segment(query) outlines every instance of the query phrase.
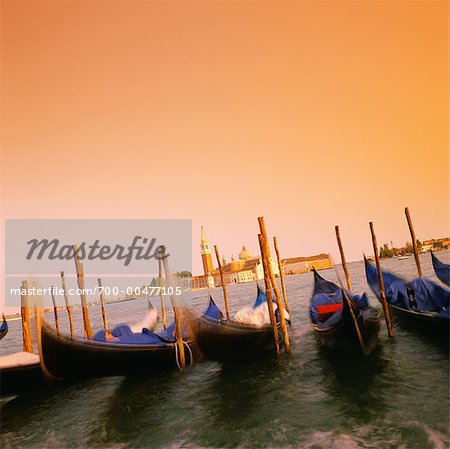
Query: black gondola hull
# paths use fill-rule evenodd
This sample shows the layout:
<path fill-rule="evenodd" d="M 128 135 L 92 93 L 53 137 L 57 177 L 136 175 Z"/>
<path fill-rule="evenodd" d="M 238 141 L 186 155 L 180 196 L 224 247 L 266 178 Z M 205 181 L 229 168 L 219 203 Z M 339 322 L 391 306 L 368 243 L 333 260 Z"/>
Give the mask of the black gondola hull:
<path fill-rule="evenodd" d="M 53 377 L 65 379 L 74 379 L 92 377 L 101 377 L 119 375 L 140 375 L 147 376 L 153 373 L 168 369 L 173 369 L 177 367 L 177 360 L 175 344 L 157 345 L 131 345 L 99 342 L 82 339 L 72 339 L 68 336 L 59 336 L 45 323 L 42 330 L 42 354 L 45 367 Z M 187 362 L 189 363 L 189 351 L 186 351 Z"/>
<path fill-rule="evenodd" d="M 29 364 L 29 365 L 4 368 L 0 369 L 0 396 L 5 396 L 24 393 L 29 391 L 33 391 L 46 385 L 45 379 L 41 367 L 39 363 Z"/>
<path fill-rule="evenodd" d="M 193 329 L 196 343 L 199 350 L 207 359 L 225 362 L 250 360 L 274 353 L 274 345 L 273 330 L 270 325 L 259 326 L 253 325 L 246 325 L 235 322 L 224 321 L 222 320 L 218 321 L 202 317 L 193 321 Z M 280 326 L 279 325 L 278 332 L 280 344 L 282 342 Z"/>
<path fill-rule="evenodd" d="M 364 353 L 362 350 L 359 342 L 354 323 L 348 320 L 342 319 L 334 325 L 326 328 L 322 328 L 317 325 L 313 325 L 313 329 L 320 346 L 335 351 L 344 352 L 344 353 L 365 355 L 371 353 L 376 346 L 378 341 L 378 336 L 380 328 L 380 316 L 376 313 L 371 313 L 370 316 L 364 318 L 362 326 L 360 326 L 361 333 L 364 343 Z"/>
<path fill-rule="evenodd" d="M 449 320 L 444 318 L 437 318 L 426 313 L 422 313 L 404 309 L 388 304 L 390 312 L 394 322 L 398 323 L 403 328 L 412 330 L 416 330 L 435 337 L 443 337 L 443 341 L 449 342 L 450 332 Z"/>

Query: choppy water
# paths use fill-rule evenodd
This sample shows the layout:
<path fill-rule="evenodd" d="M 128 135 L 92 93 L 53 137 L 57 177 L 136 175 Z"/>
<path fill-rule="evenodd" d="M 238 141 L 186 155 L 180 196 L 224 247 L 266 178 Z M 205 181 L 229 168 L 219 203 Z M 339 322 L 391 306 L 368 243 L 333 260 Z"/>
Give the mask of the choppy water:
<path fill-rule="evenodd" d="M 129 378 L 117 377 L 84 381 L 69 385 L 60 385 L 1 403 L 1 447 L 42 447 L 53 448 L 90 447 L 132 448 L 169 447 L 287 447 L 344 449 L 363 448 L 430 448 L 441 449 L 449 447 L 449 367 L 448 346 L 439 345 L 435 341 L 398 328 L 394 339 L 388 339 L 385 327 L 381 331 L 379 348 L 369 358 L 353 360 L 319 351 L 310 330 L 308 306 L 313 284 L 312 273 L 287 277 L 287 286 L 293 320 L 291 330 L 292 355 L 283 354 L 279 361 L 269 360 L 225 366 L 215 362 L 198 363 L 182 373 L 174 371 L 149 378 Z M 132 321 L 146 309 L 146 301 L 132 301 L 108 306 L 109 321 L 113 323 Z M 252 283 L 229 287 L 229 295 L 233 312 L 253 301 L 256 286 Z M 10 332 L 0 345 L 2 353 L 21 350 L 20 321 L 10 322 Z M 409 279 L 415 276 L 414 258 L 385 261 L 383 266 Z M 363 265 L 360 261 L 349 266 L 355 292 L 368 291 Z M 421 255 L 424 274 L 434 280 L 429 255 Z M 207 291 L 195 293 L 194 304 L 199 307 L 207 304 Z M 101 326 L 100 310 L 90 311 L 94 329 Z M 334 270 L 321 272 L 329 280 L 336 280 Z M 441 259 L 450 263 L 450 251 L 438 253 Z M 222 298 L 219 288 L 214 294 L 220 306 Z M 76 311 L 78 329 L 81 329 L 80 311 Z M 374 296 L 370 293 L 372 305 L 377 305 Z"/>

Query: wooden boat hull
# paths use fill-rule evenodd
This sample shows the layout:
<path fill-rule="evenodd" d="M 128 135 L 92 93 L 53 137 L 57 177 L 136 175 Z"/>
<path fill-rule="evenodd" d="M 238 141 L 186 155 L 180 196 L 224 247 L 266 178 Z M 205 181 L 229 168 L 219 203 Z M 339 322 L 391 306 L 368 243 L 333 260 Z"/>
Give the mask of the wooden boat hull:
<path fill-rule="evenodd" d="M 100 342 L 78 338 L 73 340 L 68 336 L 59 336 L 44 322 L 42 330 L 42 355 L 45 366 L 51 375 L 64 379 L 74 379 L 92 377 L 99 377 L 119 375 L 142 375 L 147 376 L 153 373 L 167 369 L 173 369 L 177 367 L 176 351 L 175 344 L 155 345 L 136 344 L 132 345 L 107 342 Z M 186 359 L 189 363 L 189 351 L 186 351 Z"/>
<path fill-rule="evenodd" d="M 218 321 L 203 317 L 193 320 L 193 330 L 196 343 L 199 350 L 207 359 L 219 361 L 240 361 L 254 359 L 274 352 L 274 348 L 273 331 L 270 325 L 261 326 L 240 324 L 240 323 L 221 320 Z M 282 341 L 281 328 L 279 325 L 278 332 L 280 345 Z"/>
<path fill-rule="evenodd" d="M 349 320 L 342 319 L 334 325 L 326 328 L 322 328 L 313 324 L 313 329 L 319 343 L 319 345 L 334 351 L 338 351 L 353 354 L 367 355 L 373 351 L 377 344 L 380 327 L 380 315 L 371 311 L 363 311 L 363 322 L 360 328 L 364 343 L 364 352 L 363 354 L 353 322 Z"/>
<path fill-rule="evenodd" d="M 0 357 L 0 395 L 3 396 L 18 394 L 34 390 L 47 384 L 46 383 L 41 367 L 40 360 L 38 355 L 24 352 L 20 352 Z"/>
<path fill-rule="evenodd" d="M 438 337 L 443 337 L 443 341 L 449 342 L 450 334 L 450 321 L 447 319 L 441 319 L 431 316 L 426 313 L 422 313 L 404 309 L 389 304 L 389 309 L 394 321 L 406 329 L 414 329 L 427 334 Z"/>

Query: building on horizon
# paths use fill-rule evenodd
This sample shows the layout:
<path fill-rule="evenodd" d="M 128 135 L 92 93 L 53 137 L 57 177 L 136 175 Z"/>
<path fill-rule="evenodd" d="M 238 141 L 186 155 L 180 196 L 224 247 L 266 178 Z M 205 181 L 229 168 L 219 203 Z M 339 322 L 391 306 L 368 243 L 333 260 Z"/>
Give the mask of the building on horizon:
<path fill-rule="evenodd" d="M 228 263 L 224 255 L 222 258 L 222 265 L 226 284 L 237 284 L 261 280 L 264 280 L 264 274 L 261 256 L 254 256 L 247 250 L 245 245 L 243 245 L 236 260 L 233 255 Z M 192 276 L 192 288 L 196 289 L 201 288 L 212 288 L 221 286 L 221 279 L 219 269 L 214 269 L 209 244 L 202 226 L 201 231 L 201 253 L 204 275 Z M 332 268 L 332 263 L 330 257 L 326 254 L 321 254 L 314 256 L 283 259 L 281 263 L 285 275 L 296 274 L 310 271 L 314 268 L 318 270 Z M 280 276 L 280 271 L 277 261 L 270 257 L 270 262 L 275 276 Z"/>
<path fill-rule="evenodd" d="M 203 265 L 204 275 L 207 276 L 214 270 L 213 265 L 211 253 L 209 243 L 206 237 L 203 226 L 201 228 L 201 240 L 200 244 L 201 252 L 202 263 Z"/>
<path fill-rule="evenodd" d="M 283 271 L 285 275 L 299 274 L 311 271 L 312 269 L 319 270 L 323 270 L 333 268 L 333 264 L 331 259 L 328 254 L 322 253 L 320 254 L 311 256 L 282 259 L 282 263 Z"/>
<path fill-rule="evenodd" d="M 450 248 L 450 237 L 443 237 L 445 238 L 424 240 L 421 245 L 420 249 L 422 252 L 437 251 Z"/>

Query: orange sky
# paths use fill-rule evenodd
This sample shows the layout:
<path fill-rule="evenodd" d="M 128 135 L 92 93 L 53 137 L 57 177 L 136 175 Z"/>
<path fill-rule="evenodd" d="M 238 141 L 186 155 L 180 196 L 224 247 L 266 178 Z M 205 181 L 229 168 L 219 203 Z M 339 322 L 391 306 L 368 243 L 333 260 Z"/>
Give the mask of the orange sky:
<path fill-rule="evenodd" d="M 368 221 L 374 220 L 380 243 L 391 240 L 402 245 L 409 236 L 402 208 L 409 205 L 419 239 L 449 235 L 448 82 L 448 3 L 436 1 L 416 2 L 112 2 L 2 1 L 1 103 L 2 107 L 2 214 L 4 218 L 172 218 L 193 218 L 194 235 L 194 272 L 200 272 L 199 227 L 203 224 L 211 244 L 217 243 L 225 256 L 237 255 L 243 242 L 255 253 L 257 249 L 257 216 L 264 214 L 269 233 L 278 235 L 283 257 L 329 251 L 338 259 L 333 226 L 340 223 L 348 260 L 359 258 L 362 250 L 371 251 Z"/>

